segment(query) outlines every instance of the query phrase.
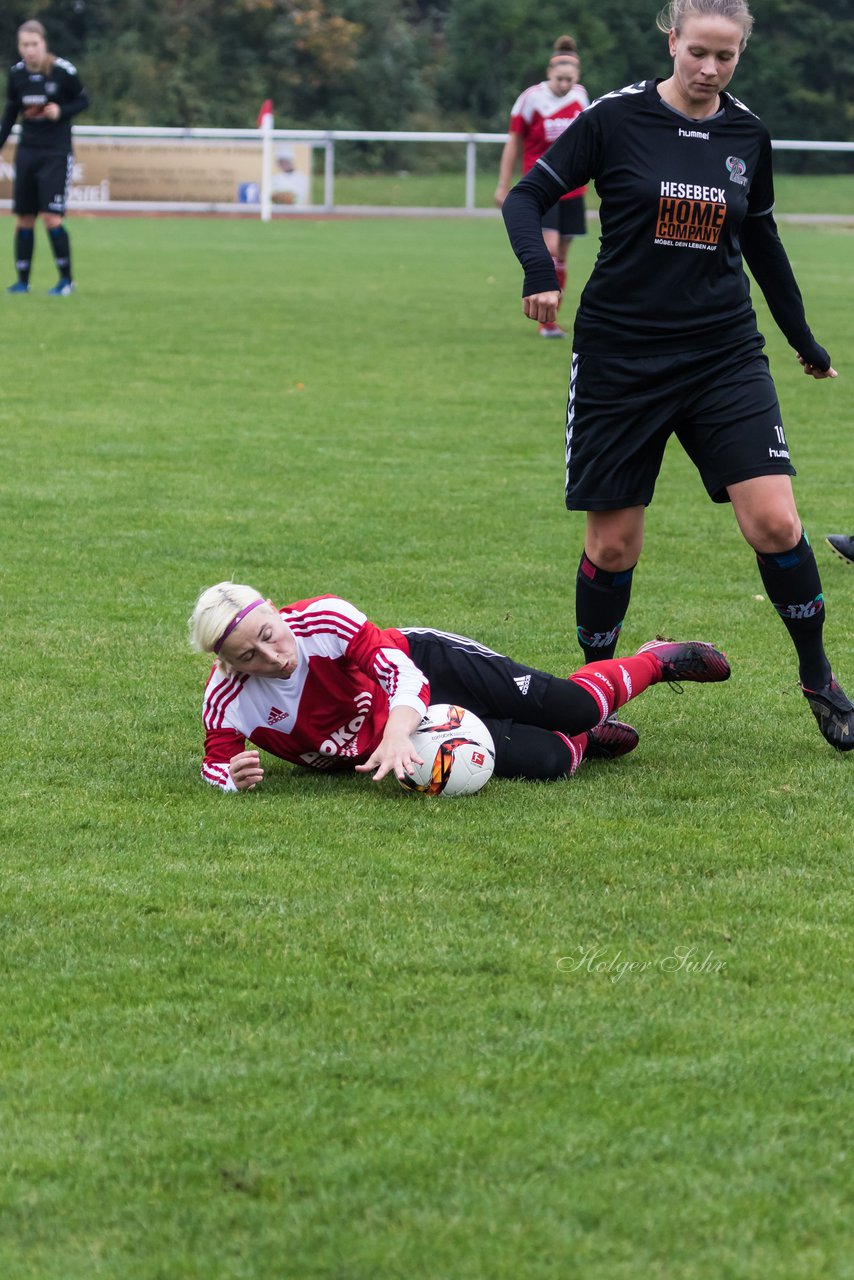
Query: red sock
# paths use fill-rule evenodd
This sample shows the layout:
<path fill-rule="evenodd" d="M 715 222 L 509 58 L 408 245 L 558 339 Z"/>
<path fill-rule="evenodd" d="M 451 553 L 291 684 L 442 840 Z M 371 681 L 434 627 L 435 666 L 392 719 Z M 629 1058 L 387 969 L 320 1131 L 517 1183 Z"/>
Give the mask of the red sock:
<path fill-rule="evenodd" d="M 566 776 L 571 778 L 577 770 L 584 756 L 588 743 L 588 734 L 584 732 L 571 738 L 558 731 L 554 731 L 556 736 L 568 747 L 572 761 Z"/>
<path fill-rule="evenodd" d="M 557 258 L 553 256 L 553 261 L 557 276 L 560 290 L 563 292 L 565 288 L 567 276 L 567 269 L 565 261 L 561 261 Z"/>
<path fill-rule="evenodd" d="M 600 723 L 614 711 L 647 689 L 651 685 L 661 680 L 661 662 L 652 654 L 638 654 L 628 658 L 602 660 L 585 665 L 568 678 L 596 698 L 602 712 Z"/>

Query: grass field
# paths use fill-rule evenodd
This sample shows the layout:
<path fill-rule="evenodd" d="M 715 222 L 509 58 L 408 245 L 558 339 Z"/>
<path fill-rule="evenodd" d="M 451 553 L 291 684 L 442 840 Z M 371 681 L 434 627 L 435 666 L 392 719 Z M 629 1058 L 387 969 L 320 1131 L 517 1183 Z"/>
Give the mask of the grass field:
<path fill-rule="evenodd" d="M 494 782 L 473 800 L 433 802 L 355 777 L 332 778 L 272 763 L 262 791 L 223 796 L 198 781 L 201 691 L 208 665 L 186 648 L 185 619 L 200 588 L 231 574 L 284 601 L 327 590 L 349 597 L 379 622 L 461 629 L 518 658 L 561 672 L 577 666 L 571 594 L 583 526 L 561 506 L 567 344 L 541 342 L 519 313 L 520 274 L 497 223 L 412 220 L 259 222 L 77 218 L 71 224 L 80 293 L 51 300 L 48 250 L 40 230 L 32 296 L 6 298 L 2 429 L 3 752 L 0 1094 L 0 1274 L 7 1280 L 816 1280 L 854 1276 L 851 1219 L 852 766 L 824 744 L 798 690 L 791 652 L 728 510 L 709 504 L 684 455 L 668 451 L 623 640 L 627 652 L 658 632 L 717 641 L 734 664 L 727 686 L 652 691 L 631 708 L 642 742 L 629 760 L 587 766 L 566 786 Z M 845 356 L 854 273 L 851 230 L 802 227 L 785 232 L 815 331 L 841 370 L 836 384 L 809 382 L 762 313 L 797 466 L 799 503 L 824 574 L 831 654 L 843 683 L 854 684 L 854 576 L 820 541 L 854 524 L 851 375 Z M 572 247 L 570 294 L 586 276 L 596 246 L 592 236 Z"/>

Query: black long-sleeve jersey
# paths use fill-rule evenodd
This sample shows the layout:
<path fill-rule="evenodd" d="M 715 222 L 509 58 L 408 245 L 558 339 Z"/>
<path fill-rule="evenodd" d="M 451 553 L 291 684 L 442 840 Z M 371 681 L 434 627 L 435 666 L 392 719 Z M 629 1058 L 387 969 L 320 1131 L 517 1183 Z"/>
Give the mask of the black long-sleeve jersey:
<path fill-rule="evenodd" d="M 640 355 L 732 345 L 758 336 L 743 259 L 748 263 L 786 340 L 811 363 L 826 369 L 831 362 L 807 327 L 802 299 L 772 216 L 774 200 L 770 134 L 760 120 L 732 95 L 722 92 L 719 112 L 696 122 L 665 104 L 651 79 L 608 94 L 579 115 L 508 196 L 503 208 L 510 241 L 525 270 L 523 296 L 558 289 L 557 277 L 541 233 L 540 217 L 565 192 L 593 180 L 600 197 L 601 248 L 576 314 L 573 346 L 580 353 Z"/>
<path fill-rule="evenodd" d="M 58 120 L 33 119 L 23 118 L 19 146 L 68 153 L 71 149 L 71 119 L 89 105 L 88 97 L 74 65 L 57 56 L 49 73 L 29 71 L 23 60 L 15 64 L 9 71 L 6 106 L 0 124 L 0 147 L 5 144 L 20 113 L 28 106 L 41 106 L 51 102 L 59 105 L 61 114 Z"/>

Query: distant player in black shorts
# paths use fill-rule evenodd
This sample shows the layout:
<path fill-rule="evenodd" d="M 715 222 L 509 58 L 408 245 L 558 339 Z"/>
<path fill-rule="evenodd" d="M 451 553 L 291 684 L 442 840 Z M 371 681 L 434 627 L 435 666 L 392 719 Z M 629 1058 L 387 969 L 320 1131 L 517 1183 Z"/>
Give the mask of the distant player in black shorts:
<path fill-rule="evenodd" d="M 45 30 L 41 23 L 31 20 L 18 27 L 18 47 L 22 58 L 9 72 L 6 106 L 0 124 L 0 148 L 5 144 L 21 111 L 24 117 L 17 149 L 13 207 L 16 214 L 15 260 L 18 279 L 6 292 L 29 293 L 36 218 L 40 213 L 47 229 L 60 279 L 49 292 L 55 296 L 68 296 L 74 291 L 69 238 L 63 222 L 73 163 L 70 120 L 87 106 L 89 101 L 74 65 L 48 51 Z"/>
<path fill-rule="evenodd" d="M 540 219 L 561 194 L 594 178 L 600 195 L 601 249 L 576 314 L 566 427 L 566 506 L 588 512 L 585 545 L 576 579 L 577 635 L 586 657 L 613 656 L 629 602 L 633 570 L 642 549 L 645 507 L 650 503 L 668 436 L 675 433 L 699 470 L 711 499 L 731 502 L 742 533 L 756 553 L 761 579 L 797 650 L 801 687 L 827 741 L 840 750 L 854 749 L 854 708 L 835 678 L 823 647 L 824 601 L 816 561 L 797 514 L 790 477 L 794 474 L 780 410 L 751 302 L 743 255 L 777 323 L 809 377 L 836 378 L 831 360 L 808 328 L 800 293 L 772 216 L 774 200 L 770 134 L 755 115 L 726 91 L 754 21 L 744 0 L 672 0 L 658 20 L 668 36 L 674 72 L 667 80 L 639 82 L 599 99 L 578 117 L 506 198 L 503 208 L 511 243 L 525 270 L 523 311 L 539 324 L 553 323 L 560 296 L 553 263 L 543 247 Z"/>

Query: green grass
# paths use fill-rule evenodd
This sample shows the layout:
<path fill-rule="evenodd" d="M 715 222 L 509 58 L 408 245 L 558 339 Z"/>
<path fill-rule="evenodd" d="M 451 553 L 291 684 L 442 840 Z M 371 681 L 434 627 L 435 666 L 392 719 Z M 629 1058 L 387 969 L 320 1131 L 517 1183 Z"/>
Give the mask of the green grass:
<path fill-rule="evenodd" d="M 796 687 L 792 656 L 728 510 L 709 505 L 684 455 L 668 451 L 624 637 L 628 649 L 660 631 L 718 641 L 734 663 L 727 686 L 653 691 L 631 707 L 642 745 L 630 760 L 585 767 L 569 785 L 492 784 L 474 800 L 434 803 L 357 777 L 321 777 L 273 762 L 260 792 L 226 797 L 199 782 L 200 698 L 207 663 L 185 647 L 185 618 L 200 588 L 233 573 L 282 601 L 325 590 L 343 593 L 379 622 L 460 628 L 517 657 L 562 672 L 578 664 L 570 603 L 583 523 L 562 509 L 563 414 L 568 344 L 542 343 L 519 312 L 520 273 L 496 223 L 458 221 L 259 222 L 76 218 L 71 225 L 81 291 L 71 300 L 48 299 L 48 251 L 39 230 L 34 295 L 8 299 L 0 449 L 4 674 L 0 1094 L 0 1274 L 7 1280 L 311 1280 L 565 1280 L 839 1280 L 853 1275 L 850 1224 L 851 765 L 824 745 Z M 831 652 L 843 681 L 854 682 L 854 576 L 821 545 L 821 534 L 851 528 L 854 500 L 846 340 L 853 269 L 851 231 L 791 228 L 785 234 L 817 335 L 836 355 L 838 382 L 809 382 L 762 313 L 795 458 L 799 502 L 824 574 Z M 571 290 L 581 286 L 596 247 L 592 235 L 571 249 Z M 705 968 L 674 967 L 678 947 Z"/>
<path fill-rule="evenodd" d="M 465 202 L 464 163 L 462 159 L 457 173 L 421 174 L 402 170 L 393 174 L 339 174 L 334 178 L 334 202 L 340 206 L 363 205 L 386 207 L 462 208 Z M 854 174 L 824 175 L 820 176 L 779 174 L 775 178 L 777 214 L 809 214 L 847 216 L 854 222 Z M 491 208 L 496 184 L 499 149 L 482 148 L 478 156 L 475 190 L 475 205 L 479 208 Z M 312 198 L 319 203 L 323 201 L 324 189 L 322 176 L 316 174 L 313 181 Z M 586 202 L 590 209 L 598 209 L 598 196 L 591 185 Z"/>

